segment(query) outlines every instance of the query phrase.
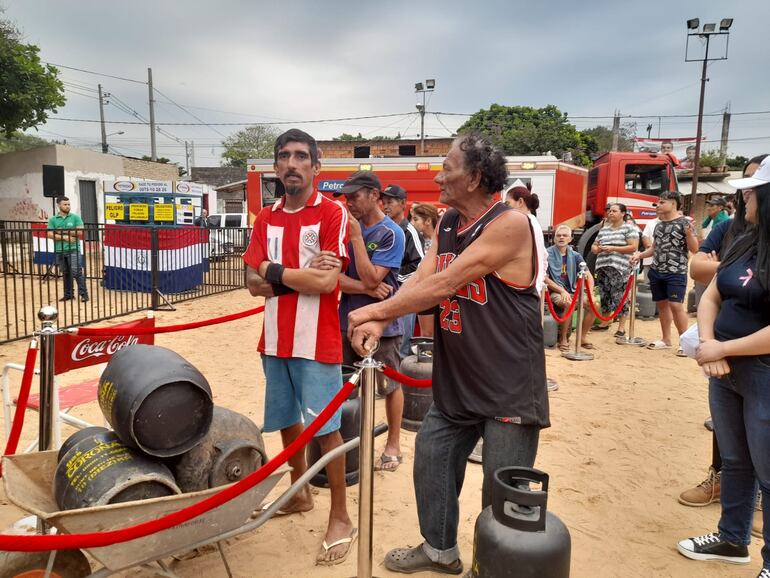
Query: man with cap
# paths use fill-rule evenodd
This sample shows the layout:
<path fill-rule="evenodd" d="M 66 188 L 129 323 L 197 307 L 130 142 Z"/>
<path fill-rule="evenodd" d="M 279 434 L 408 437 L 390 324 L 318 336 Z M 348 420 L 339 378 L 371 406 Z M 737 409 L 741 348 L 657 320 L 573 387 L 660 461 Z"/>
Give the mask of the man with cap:
<path fill-rule="evenodd" d="M 702 223 L 701 227 L 702 238 L 706 238 L 713 227 L 721 222 L 728 220 L 730 218 L 726 210 L 726 200 L 721 196 L 717 196 L 710 197 L 706 202 L 706 207 L 707 217 Z"/>
<path fill-rule="evenodd" d="M 383 212 L 401 227 L 405 235 L 405 249 L 398 278 L 399 286 L 412 276 L 424 257 L 424 240 L 422 236 L 404 215 L 405 211 L 407 194 L 405 189 L 398 185 L 392 184 L 384 188 L 380 196 L 383 206 Z M 401 359 L 411 355 L 410 340 L 414 332 L 416 314 L 408 314 L 402 318 L 404 325 L 404 335 L 400 350 Z"/>
<path fill-rule="evenodd" d="M 379 201 L 382 188 L 379 178 L 370 171 L 358 171 L 349 178 L 337 195 L 344 195 L 351 215 L 349 230 L 350 236 L 349 246 L 350 264 L 346 272 L 340 275 L 340 286 L 342 293 L 339 312 L 343 343 L 343 363 L 350 364 L 361 359 L 351 346 L 347 336 L 349 312 L 390 297 L 399 287 L 398 277 L 404 255 L 405 238 L 403 230 L 381 210 Z M 375 464 L 375 470 L 395 471 L 402 460 L 399 438 L 404 399 L 399 383 L 383 378 L 378 383 L 378 392 L 386 397 L 386 413 L 389 429 L 385 448 Z M 396 319 L 385 328 L 374 358 L 395 370 L 400 368 L 399 350 L 404 333 L 402 319 Z"/>

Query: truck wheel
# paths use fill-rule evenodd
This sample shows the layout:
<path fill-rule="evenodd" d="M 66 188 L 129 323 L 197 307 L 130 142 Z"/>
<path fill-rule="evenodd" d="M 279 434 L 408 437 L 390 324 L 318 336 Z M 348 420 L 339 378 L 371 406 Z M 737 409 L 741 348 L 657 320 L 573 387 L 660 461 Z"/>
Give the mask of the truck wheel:
<path fill-rule="evenodd" d="M 51 552 L 0 552 L 0 578 L 44 578 L 50 553 Z M 91 567 L 85 555 L 79 550 L 62 550 L 57 553 L 50 577 L 55 578 L 82 578 L 88 576 L 92 573 Z"/>
<path fill-rule="evenodd" d="M 584 259 L 590 272 L 594 275 L 596 259 L 596 255 L 591 252 L 591 247 L 595 240 L 602 225 L 602 223 L 597 223 L 582 234 L 578 243 L 577 250 Z"/>

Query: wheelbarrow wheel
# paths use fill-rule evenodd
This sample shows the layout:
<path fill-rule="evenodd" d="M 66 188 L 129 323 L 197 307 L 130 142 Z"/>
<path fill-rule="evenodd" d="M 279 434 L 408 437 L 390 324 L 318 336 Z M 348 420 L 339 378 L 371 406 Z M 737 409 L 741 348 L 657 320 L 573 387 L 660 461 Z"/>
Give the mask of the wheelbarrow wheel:
<path fill-rule="evenodd" d="M 42 578 L 45 574 L 49 558 L 50 552 L 0 552 L 0 578 Z M 57 552 L 50 577 L 55 578 L 84 578 L 92 573 L 91 567 L 85 555 L 79 550 L 65 550 Z"/>

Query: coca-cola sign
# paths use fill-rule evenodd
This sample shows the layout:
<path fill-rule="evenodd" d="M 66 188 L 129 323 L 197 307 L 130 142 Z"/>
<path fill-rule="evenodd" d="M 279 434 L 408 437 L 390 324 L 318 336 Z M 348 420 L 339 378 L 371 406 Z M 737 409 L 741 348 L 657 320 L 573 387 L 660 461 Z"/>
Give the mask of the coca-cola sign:
<path fill-rule="evenodd" d="M 154 345 L 154 334 L 144 334 L 136 335 L 131 333 L 131 329 L 155 327 L 154 318 L 147 318 L 114 326 L 115 329 L 125 330 L 121 335 L 98 337 L 86 337 L 64 333 L 56 335 L 55 350 L 55 374 L 60 374 L 77 368 L 89 366 L 107 362 L 118 351 L 124 347 L 139 343 Z"/>

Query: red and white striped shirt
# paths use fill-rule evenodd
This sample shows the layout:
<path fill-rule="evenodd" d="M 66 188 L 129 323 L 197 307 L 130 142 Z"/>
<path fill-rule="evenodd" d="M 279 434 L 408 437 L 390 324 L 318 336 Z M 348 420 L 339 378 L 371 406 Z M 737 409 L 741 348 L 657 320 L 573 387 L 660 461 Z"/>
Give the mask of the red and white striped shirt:
<path fill-rule="evenodd" d="M 282 264 L 287 268 L 305 268 L 321 250 L 333 251 L 343 262 L 343 272 L 349 260 L 347 248 L 348 238 L 348 217 L 346 209 L 338 202 L 331 200 L 316 192 L 300 210 L 291 213 L 284 209 L 285 197 L 271 207 L 263 208 L 255 221 L 249 246 L 243 256 L 245 263 L 256 270 L 266 260 Z M 304 294 L 296 293 L 266 298 L 262 333 L 258 348 L 260 353 L 285 358 L 298 357 L 326 363 L 342 363 L 342 346 L 338 310 L 339 284 L 329 294 Z"/>

